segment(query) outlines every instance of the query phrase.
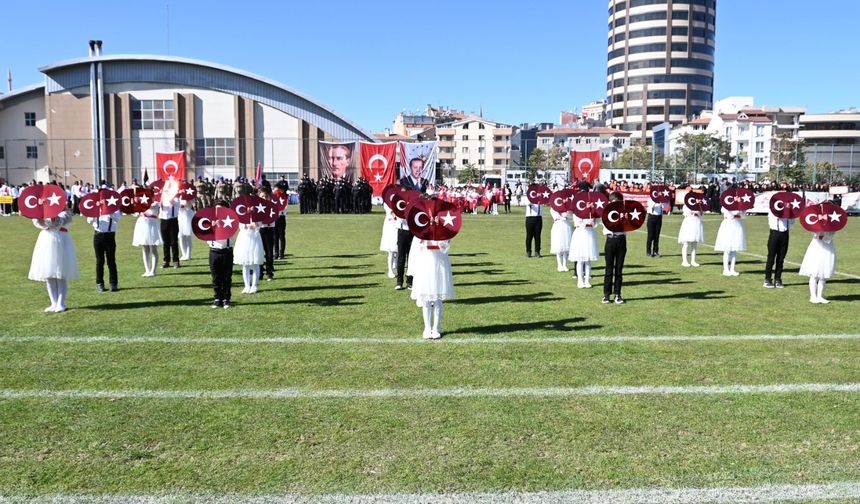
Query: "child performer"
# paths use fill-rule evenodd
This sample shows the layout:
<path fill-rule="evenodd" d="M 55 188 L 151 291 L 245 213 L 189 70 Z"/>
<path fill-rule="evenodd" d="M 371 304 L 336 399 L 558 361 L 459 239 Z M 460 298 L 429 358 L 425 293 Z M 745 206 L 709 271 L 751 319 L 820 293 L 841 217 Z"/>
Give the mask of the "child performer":
<path fill-rule="evenodd" d="M 387 252 L 388 278 L 395 278 L 396 265 L 397 259 L 397 231 L 400 227 L 400 219 L 394 214 L 386 203 L 382 203 L 385 213 L 385 217 L 379 249 L 380 251 Z"/>
<path fill-rule="evenodd" d="M 220 240 L 208 241 L 209 251 L 209 262 L 210 270 L 214 292 L 214 301 L 211 308 L 223 308 L 227 309 L 231 307 L 232 268 L 233 266 L 233 250 L 234 240 L 230 239 Z M 216 202 L 216 207 L 222 207 L 229 208 L 229 204 L 224 200 Z"/>
<path fill-rule="evenodd" d="M 193 200 L 183 199 L 186 194 L 180 190 L 179 201 L 178 224 L 178 243 L 181 261 L 190 260 L 193 237 L 192 224 L 192 220 L 194 213 L 193 204 Z"/>
<path fill-rule="evenodd" d="M 591 288 L 591 274 L 592 262 L 599 258 L 598 244 L 594 227 L 594 219 L 590 218 L 586 219 L 580 218 L 575 215 L 573 217 L 574 225 L 574 229 L 571 241 L 569 260 L 576 262 L 576 275 L 578 288 Z"/>
<path fill-rule="evenodd" d="M 288 210 L 288 205 L 285 205 L 283 209 L 279 212 L 279 216 L 275 223 L 275 245 L 274 249 L 275 257 L 282 260 L 285 259 L 286 235 L 286 224 L 287 226 L 286 218 Z M 279 197 L 288 198 L 287 194 L 280 190 L 276 189 Z"/>
<path fill-rule="evenodd" d="M 264 272 L 266 281 L 271 281 L 274 277 L 275 231 L 275 223 L 267 224 L 261 223 L 258 228 L 263 248 L 264 256 Z M 272 197 L 271 188 L 264 186 L 258 190 L 258 197 L 271 202 Z"/>
<path fill-rule="evenodd" d="M 745 216 L 745 212 L 740 210 L 732 211 L 722 208 L 723 222 L 721 223 L 715 243 L 714 250 L 723 252 L 724 276 L 737 276 L 740 274 L 735 270 L 736 262 L 737 252 L 746 250 L 746 245 L 745 232 L 743 222 Z"/>
<path fill-rule="evenodd" d="M 410 268 L 413 273 L 413 286 L 410 296 L 422 310 L 424 324 L 423 339 L 441 339 L 441 319 L 444 300 L 454 299 L 452 270 L 448 251 L 450 244 L 450 240 L 440 241 L 421 240 L 416 238 L 417 242 L 413 247 L 417 246 L 419 253 L 410 255 Z"/>
<path fill-rule="evenodd" d="M 682 267 L 699 267 L 700 265 L 696 260 L 697 249 L 698 243 L 704 242 L 704 229 L 700 211 L 691 209 L 684 205 L 683 210 L 684 218 L 680 227 L 678 238 L 678 243 L 682 245 Z M 690 251 L 690 263 L 687 259 L 688 250 Z"/>
<path fill-rule="evenodd" d="M 145 271 L 142 275 L 144 277 L 151 277 L 155 276 L 158 262 L 158 247 L 163 244 L 161 236 L 160 223 L 158 217 L 160 209 L 160 205 L 156 200 L 145 213 L 139 213 L 134 229 L 132 245 L 136 247 L 142 247 L 143 260 Z"/>
<path fill-rule="evenodd" d="M 835 269 L 836 251 L 833 241 L 835 233 L 813 233 L 813 238 L 806 251 L 800 267 L 799 274 L 809 277 L 810 302 L 816 304 L 826 304 L 831 302 L 823 297 L 823 293 L 827 280 L 831 277 Z"/>
<path fill-rule="evenodd" d="M 602 303 L 607 304 L 611 303 L 610 294 L 615 294 L 614 304 L 623 304 L 625 302 L 621 295 L 621 291 L 623 278 L 623 267 L 627 249 L 626 236 L 626 232 L 612 232 L 604 226 L 603 233 L 606 237 L 604 250 L 605 262 L 604 289 L 604 295 Z M 621 193 L 616 191 L 611 193 L 608 198 L 609 202 L 622 201 L 623 197 Z"/>
<path fill-rule="evenodd" d="M 264 256 L 263 245 L 259 230 L 258 223 L 252 222 L 249 224 L 239 224 L 239 230 L 233 254 L 233 264 L 242 265 L 242 271 L 244 286 L 242 293 L 249 294 L 257 293 L 260 273 L 260 266 L 264 261 Z"/>
<path fill-rule="evenodd" d="M 557 271 L 562 272 L 570 271 L 567 265 L 568 256 L 570 251 L 572 230 L 567 218 L 568 211 L 559 213 L 552 209 L 549 210 L 554 221 L 551 230 L 551 253 L 555 254 L 557 259 Z"/>
<path fill-rule="evenodd" d="M 67 284 L 68 280 L 80 278 L 74 245 L 68 231 L 68 227 L 73 219 L 70 210 L 65 210 L 56 217 L 51 219 L 33 219 L 33 225 L 41 230 L 37 239 L 33 252 L 28 278 L 35 281 L 42 281 L 46 282 L 51 305 L 43 310 L 47 313 L 54 312 L 62 312 L 66 310 Z"/>

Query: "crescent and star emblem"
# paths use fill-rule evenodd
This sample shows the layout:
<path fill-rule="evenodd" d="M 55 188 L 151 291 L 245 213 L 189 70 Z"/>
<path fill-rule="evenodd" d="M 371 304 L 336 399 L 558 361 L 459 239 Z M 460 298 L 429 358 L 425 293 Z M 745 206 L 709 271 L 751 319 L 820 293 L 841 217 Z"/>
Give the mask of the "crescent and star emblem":
<path fill-rule="evenodd" d="M 415 224 L 421 227 L 426 227 L 430 222 L 429 218 L 425 212 L 419 212 L 415 214 L 414 220 Z M 426 217 L 428 217 L 425 223 L 422 224 L 420 221 L 420 217 L 423 215 Z"/>

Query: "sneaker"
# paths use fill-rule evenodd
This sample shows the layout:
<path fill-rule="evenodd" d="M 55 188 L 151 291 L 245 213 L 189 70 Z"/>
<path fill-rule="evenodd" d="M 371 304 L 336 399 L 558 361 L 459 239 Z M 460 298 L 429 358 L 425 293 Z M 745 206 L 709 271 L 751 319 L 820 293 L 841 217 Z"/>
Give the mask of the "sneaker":
<path fill-rule="evenodd" d="M 431 330 L 431 334 L 430 339 L 440 339 L 442 336 L 440 332 L 435 330 Z"/>
<path fill-rule="evenodd" d="M 689 264 L 693 267 L 700 267 L 700 264 L 694 261 L 693 261 Z"/>
<path fill-rule="evenodd" d="M 685 267 L 689 267 L 692 265 L 688 262 L 684 261 L 683 263 L 682 261 L 682 266 Z"/>
<path fill-rule="evenodd" d="M 817 304 L 819 303 L 819 299 L 817 297 L 813 296 L 811 296 L 810 299 L 810 303 Z"/>
<path fill-rule="evenodd" d="M 174 261 L 173 268 L 180 268 L 180 263 L 181 262 L 177 261 L 175 263 Z"/>
<path fill-rule="evenodd" d="M 168 261 L 164 261 L 162 264 L 162 268 L 166 268 L 170 267 L 170 263 Z"/>
<path fill-rule="evenodd" d="M 97 291 L 100 292 L 105 292 L 106 289 L 105 288 L 104 284 L 97 284 Z"/>
<path fill-rule="evenodd" d="M 403 286 L 401 284 L 397 284 L 394 289 L 395 290 L 403 290 Z"/>
<path fill-rule="evenodd" d="M 830 302 L 830 301 L 822 297 L 818 297 L 816 301 L 820 304 L 829 304 Z"/>
<path fill-rule="evenodd" d="M 389 271 L 387 275 L 388 278 L 395 278 L 395 276 L 396 276 L 394 272 Z"/>
<path fill-rule="evenodd" d="M 738 276 L 741 274 L 738 272 L 733 270 L 730 272 L 731 276 Z"/>
<path fill-rule="evenodd" d="M 274 277 L 272 276 L 274 275 L 267 275 L 266 277 L 266 281 L 272 281 Z"/>
<path fill-rule="evenodd" d="M 784 286 L 781 280 L 776 280 L 775 283 L 775 288 L 780 289 L 784 288 Z"/>
<path fill-rule="evenodd" d="M 774 288 L 774 285 L 772 281 L 768 279 L 766 279 L 763 284 L 763 287 L 766 288 L 771 289 L 769 288 Z"/>
<path fill-rule="evenodd" d="M 117 292 L 119 289 L 117 285 L 115 284 L 111 284 L 110 287 L 110 292 Z"/>
<path fill-rule="evenodd" d="M 422 334 L 422 338 L 425 339 L 432 339 L 432 331 L 428 329 L 425 329 Z"/>
<path fill-rule="evenodd" d="M 222 303 L 221 300 L 217 299 L 216 298 L 211 306 L 211 308 L 220 308 L 222 307 Z"/>
<path fill-rule="evenodd" d="M 585 285 L 583 281 L 581 280 L 577 280 L 577 288 L 581 289 L 585 288 Z"/>
<path fill-rule="evenodd" d="M 228 309 L 231 307 L 231 303 L 229 300 L 225 300 L 223 303 L 223 307 L 224 309 Z"/>
<path fill-rule="evenodd" d="M 592 286 L 590 282 L 590 280 L 586 279 L 584 282 L 584 288 L 592 288 Z"/>
<path fill-rule="evenodd" d="M 653 253 L 652 257 L 656 258 L 660 258 L 662 256 L 658 253 L 656 252 L 654 253 Z"/>
<path fill-rule="evenodd" d="M 732 272 L 730 270 L 726 270 L 724 269 L 722 274 L 724 275 L 722 276 L 733 276 Z"/>
<path fill-rule="evenodd" d="M 614 301 L 616 305 L 617 304 L 624 304 L 625 302 L 625 300 L 619 295 L 617 296 L 616 296 Z"/>
<path fill-rule="evenodd" d="M 536 253 L 535 257 L 538 258 L 542 258 L 542 256 L 539 252 L 537 253 Z"/>
<path fill-rule="evenodd" d="M 531 258 L 532 256 L 531 252 L 527 252 L 526 255 L 527 258 Z"/>
<path fill-rule="evenodd" d="M 609 298 L 609 296 L 604 296 L 602 302 L 602 304 L 610 304 L 611 302 Z"/>
<path fill-rule="evenodd" d="M 411 283 L 409 284 L 407 284 L 406 287 L 407 289 L 412 290 L 413 287 Z"/>

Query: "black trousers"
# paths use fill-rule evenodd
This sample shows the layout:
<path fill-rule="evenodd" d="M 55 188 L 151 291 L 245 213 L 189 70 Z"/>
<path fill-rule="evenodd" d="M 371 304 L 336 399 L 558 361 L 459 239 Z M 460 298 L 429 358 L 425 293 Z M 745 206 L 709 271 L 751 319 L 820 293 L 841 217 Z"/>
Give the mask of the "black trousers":
<path fill-rule="evenodd" d="M 280 215 L 275 223 L 274 231 L 275 235 L 275 245 L 274 250 L 277 256 L 282 257 L 285 255 L 286 238 L 285 234 L 286 230 L 286 216 Z"/>
<path fill-rule="evenodd" d="M 263 272 L 267 276 L 273 276 L 274 272 L 273 262 L 274 258 L 275 231 L 275 227 L 262 227 L 259 229 L 264 252 L 264 263 L 262 268 Z"/>
<path fill-rule="evenodd" d="M 408 256 L 410 252 L 413 236 L 409 230 L 398 229 L 397 242 L 397 262 L 396 283 L 399 285 L 403 285 L 404 275 Z M 406 276 L 406 285 L 408 286 L 412 284 L 412 276 Z"/>
<path fill-rule="evenodd" d="M 233 264 L 233 248 L 221 249 L 210 249 L 209 256 L 209 263 L 212 280 L 212 284 L 214 291 L 214 296 L 216 300 L 227 301 L 231 301 L 232 274 Z"/>
<path fill-rule="evenodd" d="M 530 216 L 525 218 L 526 237 L 525 246 L 527 254 L 532 254 L 532 241 L 534 241 L 534 250 L 536 254 L 541 254 L 541 246 L 542 216 Z"/>
<path fill-rule="evenodd" d="M 505 213 L 510 213 L 511 208 L 510 199 L 506 199 L 504 203 L 504 207 Z"/>
<path fill-rule="evenodd" d="M 605 263 L 604 286 L 604 296 L 609 296 L 610 294 L 621 295 L 621 291 L 623 278 L 623 267 L 627 249 L 626 234 L 619 236 L 607 236 L 604 249 Z"/>
<path fill-rule="evenodd" d="M 94 233 L 93 242 L 96 258 L 96 283 L 99 285 L 104 285 L 104 269 L 106 261 L 109 271 L 109 282 L 111 286 L 116 286 L 118 282 L 117 266 L 115 257 L 116 247 L 115 233 Z"/>
<path fill-rule="evenodd" d="M 163 262 L 179 262 L 179 254 L 178 237 L 179 233 L 178 218 L 173 218 L 171 219 L 160 219 L 160 227 L 163 244 Z M 171 258 L 171 252 L 172 254 L 172 261 Z"/>
<path fill-rule="evenodd" d="M 778 231 L 771 229 L 770 232 L 767 245 L 768 252 L 765 273 L 765 277 L 768 281 L 772 279 L 772 272 L 776 280 L 781 281 L 783 267 L 789 244 L 789 231 Z"/>
<path fill-rule="evenodd" d="M 648 214 L 647 221 L 646 220 L 647 230 L 646 253 L 649 255 L 659 253 L 659 242 L 662 225 L 662 215 L 658 215 Z"/>

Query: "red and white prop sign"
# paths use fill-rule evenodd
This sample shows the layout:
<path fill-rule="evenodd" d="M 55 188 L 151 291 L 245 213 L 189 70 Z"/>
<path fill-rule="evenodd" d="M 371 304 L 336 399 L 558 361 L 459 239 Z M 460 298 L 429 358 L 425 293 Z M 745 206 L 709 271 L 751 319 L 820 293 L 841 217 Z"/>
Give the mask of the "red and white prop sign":
<path fill-rule="evenodd" d="M 699 192 L 689 191 L 684 196 L 684 205 L 690 210 L 702 213 L 709 210 L 710 207 L 707 199 L 704 194 Z"/>
<path fill-rule="evenodd" d="M 600 192 L 590 191 L 581 191 L 576 193 L 571 203 L 571 209 L 576 216 L 583 219 L 589 219 L 600 218 L 603 214 L 605 209 L 609 203 L 606 195 Z"/>
<path fill-rule="evenodd" d="M 420 239 L 438 241 L 452 239 L 459 231 L 462 224 L 461 214 L 457 205 L 435 198 L 416 198 L 408 209 L 407 220 L 410 231 Z"/>
<path fill-rule="evenodd" d="M 195 235 L 200 239 L 205 241 L 224 240 L 231 238 L 237 232 L 239 222 L 238 217 L 232 209 L 224 207 L 209 207 L 198 210 L 192 218 L 192 229 Z"/>
<path fill-rule="evenodd" d="M 570 210 L 570 205 L 575 195 L 575 191 L 572 189 L 564 189 L 550 194 L 550 205 L 553 210 L 559 213 L 562 213 Z"/>
<path fill-rule="evenodd" d="M 651 188 L 650 198 L 656 203 L 663 205 L 667 204 L 671 201 L 669 188 L 665 185 L 653 185 Z"/>
<path fill-rule="evenodd" d="M 289 198 L 288 194 L 282 191 L 275 189 L 272 194 L 272 201 L 275 205 L 279 213 L 285 210 L 289 203 Z"/>
<path fill-rule="evenodd" d="M 593 151 L 572 151 L 570 155 L 571 163 L 571 174 L 573 179 L 583 180 L 592 183 L 599 180 L 600 166 L 600 150 Z"/>
<path fill-rule="evenodd" d="M 123 213 L 129 214 L 146 212 L 152 205 L 155 200 L 155 197 L 152 190 L 148 188 L 129 188 L 124 190 L 120 194 L 120 206 Z"/>
<path fill-rule="evenodd" d="M 185 179 L 186 170 L 185 165 L 185 151 L 178 151 L 176 152 L 156 152 L 156 156 L 157 178 L 166 181 L 181 181 Z"/>
<path fill-rule="evenodd" d="M 755 194 L 751 190 L 744 188 L 730 188 L 723 192 L 720 197 L 720 201 L 723 208 L 730 211 L 745 211 L 753 208 L 755 204 Z"/>
<path fill-rule="evenodd" d="M 642 226 L 645 220 L 646 213 L 644 208 L 641 203 L 634 201 L 615 201 L 608 204 L 602 216 L 602 221 L 605 227 L 613 232 L 631 232 L 636 230 Z"/>
<path fill-rule="evenodd" d="M 800 195 L 786 191 L 782 191 L 772 195 L 769 204 L 770 211 L 775 217 L 785 219 L 796 219 L 805 207 L 803 199 Z"/>
<path fill-rule="evenodd" d="M 533 184 L 528 187 L 527 194 L 528 200 L 533 204 L 546 205 L 550 203 L 550 197 L 552 193 L 548 187 L 544 185 L 539 185 Z"/>
<path fill-rule="evenodd" d="M 65 191 L 57 185 L 53 184 L 47 184 L 45 185 L 36 185 L 25 188 L 19 195 L 19 209 L 22 216 L 31 219 L 39 219 L 52 218 L 56 217 L 66 208 L 67 202 Z"/>
<path fill-rule="evenodd" d="M 799 219 L 802 227 L 808 231 L 815 233 L 836 232 L 844 228 L 847 223 L 848 217 L 847 212 L 839 206 L 828 202 L 812 205 L 810 205 L 800 212 Z"/>
<path fill-rule="evenodd" d="M 179 183 L 177 197 L 185 201 L 191 201 L 195 199 L 197 195 L 197 191 L 195 185 L 191 182 L 183 181 Z"/>
<path fill-rule="evenodd" d="M 273 202 L 266 200 L 254 195 L 235 197 L 231 204 L 231 208 L 236 214 L 241 224 L 259 223 L 268 224 L 274 223 L 277 218 L 278 212 L 276 207 Z"/>
<path fill-rule="evenodd" d="M 392 211 L 398 218 L 405 219 L 409 204 L 421 195 L 420 191 L 411 190 L 397 184 L 392 184 L 383 189 L 383 199 Z"/>
<path fill-rule="evenodd" d="M 79 203 L 79 210 L 82 215 L 86 217 L 95 218 L 101 216 L 113 214 L 121 209 L 121 195 L 115 191 L 107 189 L 103 189 L 84 196 Z"/>

